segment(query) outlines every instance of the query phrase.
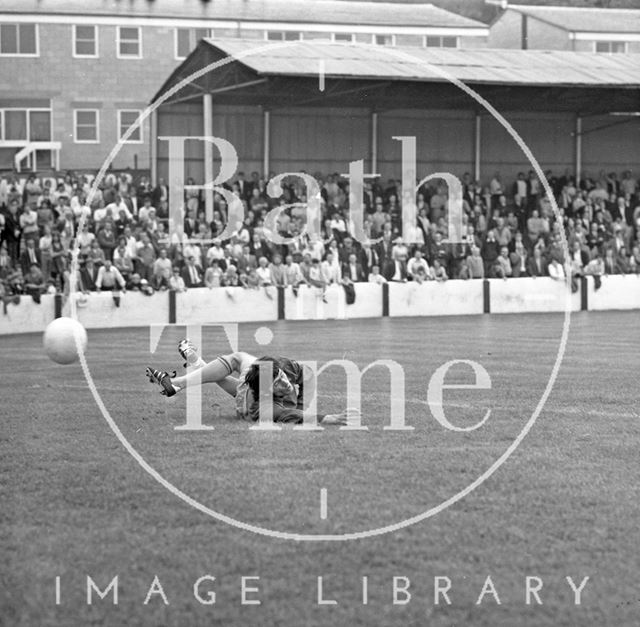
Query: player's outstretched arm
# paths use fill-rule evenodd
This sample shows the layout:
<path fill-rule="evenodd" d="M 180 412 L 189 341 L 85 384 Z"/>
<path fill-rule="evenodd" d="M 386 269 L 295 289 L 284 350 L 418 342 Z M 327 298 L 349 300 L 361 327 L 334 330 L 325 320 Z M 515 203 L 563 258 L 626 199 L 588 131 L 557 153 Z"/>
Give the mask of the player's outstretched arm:
<path fill-rule="evenodd" d="M 360 411 L 354 408 L 348 408 L 342 412 L 334 414 L 328 414 L 319 419 L 319 424 L 324 425 L 334 425 L 347 426 L 355 422 L 360 423 L 361 415 Z"/>

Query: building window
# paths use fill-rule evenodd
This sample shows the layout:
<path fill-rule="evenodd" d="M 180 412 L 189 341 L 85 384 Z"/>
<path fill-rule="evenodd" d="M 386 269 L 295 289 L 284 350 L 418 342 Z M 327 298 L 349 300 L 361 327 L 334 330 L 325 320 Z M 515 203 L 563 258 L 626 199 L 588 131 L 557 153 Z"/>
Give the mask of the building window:
<path fill-rule="evenodd" d="M 596 41 L 594 48 L 596 53 L 615 54 L 626 54 L 627 50 L 627 42 L 617 41 Z"/>
<path fill-rule="evenodd" d="M 118 137 L 121 141 L 125 134 L 131 127 L 135 125 L 137 120 L 141 113 L 141 110 L 118 110 Z M 143 143 L 142 132 L 142 123 L 134 127 L 129 137 L 125 141 L 124 143 Z"/>
<path fill-rule="evenodd" d="M 301 40 L 301 33 L 297 31 L 265 31 L 265 38 L 270 41 L 296 41 Z"/>
<path fill-rule="evenodd" d="M 99 143 L 99 110 L 78 109 L 74 111 L 74 139 L 75 143 Z"/>
<path fill-rule="evenodd" d="M 9 141 L 18 141 L 22 142 L 35 141 L 51 141 L 51 109 L 20 109 L 8 108 L 0 111 L 0 138 Z"/>
<path fill-rule="evenodd" d="M 197 28 L 193 29 L 187 28 L 175 28 L 175 59 L 184 59 L 194 50 L 198 42 L 204 38 L 209 38 L 213 36 L 213 32 L 211 29 L 203 28 Z"/>
<path fill-rule="evenodd" d="M 74 25 L 74 57 L 98 57 L 97 27 L 96 26 L 88 25 Z"/>
<path fill-rule="evenodd" d="M 425 39 L 425 45 L 428 47 L 454 48 L 458 48 L 459 46 L 458 38 L 454 36 L 427 36 Z"/>
<path fill-rule="evenodd" d="M 354 40 L 354 35 L 350 33 L 334 33 L 333 38 L 334 42 L 347 42 L 352 43 Z"/>
<path fill-rule="evenodd" d="M 37 26 L 34 24 L 0 24 L 0 55 L 27 56 L 38 56 L 38 37 Z"/>
<path fill-rule="evenodd" d="M 117 48 L 118 52 L 117 56 L 120 58 L 142 58 L 141 29 L 138 27 L 118 27 L 118 37 Z"/>
<path fill-rule="evenodd" d="M 373 37 L 373 43 L 377 45 L 393 46 L 395 44 L 393 35 L 375 34 Z"/>

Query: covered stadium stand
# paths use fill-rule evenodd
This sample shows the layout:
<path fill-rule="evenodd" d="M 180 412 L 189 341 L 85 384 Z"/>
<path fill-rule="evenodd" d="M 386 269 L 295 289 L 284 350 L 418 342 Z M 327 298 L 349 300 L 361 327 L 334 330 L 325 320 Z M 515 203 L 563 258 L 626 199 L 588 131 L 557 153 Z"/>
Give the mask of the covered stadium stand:
<path fill-rule="evenodd" d="M 640 55 L 601 55 L 561 51 L 405 48 L 309 41 L 263 44 L 238 40 L 217 41 L 205 39 L 169 77 L 153 99 L 152 138 L 175 135 L 216 135 L 230 140 L 237 150 L 241 170 L 279 173 L 293 171 L 345 172 L 350 160 L 365 159 L 365 170 L 387 177 L 399 177 L 401 144 L 393 137 L 411 135 L 417 137 L 418 171 L 431 172 L 444 169 L 457 174 L 468 171 L 478 180 L 490 177 L 496 169 L 511 179 L 517 171 L 531 169 L 526 157 L 502 127 L 485 108 L 446 77 L 464 82 L 504 115 L 525 140 L 544 169 L 582 173 L 604 168 L 618 171 L 637 166 L 640 141 Z M 200 180 L 214 168 L 214 146 L 204 142 L 188 142 L 185 151 L 188 175 Z M 167 177 L 167 141 L 157 141 L 152 147 L 154 175 Z"/>

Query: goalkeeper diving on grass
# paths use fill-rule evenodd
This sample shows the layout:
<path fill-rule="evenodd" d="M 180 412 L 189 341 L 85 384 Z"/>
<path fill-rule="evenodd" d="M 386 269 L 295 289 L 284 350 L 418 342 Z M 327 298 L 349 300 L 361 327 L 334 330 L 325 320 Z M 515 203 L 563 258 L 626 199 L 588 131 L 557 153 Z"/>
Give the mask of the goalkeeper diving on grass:
<path fill-rule="evenodd" d="M 147 367 L 146 374 L 150 382 L 159 385 L 164 396 L 171 397 L 190 386 L 208 383 L 215 383 L 235 399 L 236 414 L 238 418 L 253 422 L 260 420 L 260 407 L 261 377 L 267 372 L 272 381 L 262 389 L 268 389 L 271 402 L 273 423 L 303 424 L 304 420 L 304 409 L 315 394 L 315 380 L 311 370 L 295 360 L 284 357 L 263 356 L 259 358 L 244 352 L 236 352 L 218 357 L 208 363 L 198 355 L 197 348 L 186 338 L 179 343 L 178 351 L 185 363 L 188 372 L 182 376 L 171 376 L 165 371 Z M 359 410 L 348 409 L 340 413 L 317 415 L 316 422 L 322 425 L 346 425 L 349 419 L 359 419 Z"/>

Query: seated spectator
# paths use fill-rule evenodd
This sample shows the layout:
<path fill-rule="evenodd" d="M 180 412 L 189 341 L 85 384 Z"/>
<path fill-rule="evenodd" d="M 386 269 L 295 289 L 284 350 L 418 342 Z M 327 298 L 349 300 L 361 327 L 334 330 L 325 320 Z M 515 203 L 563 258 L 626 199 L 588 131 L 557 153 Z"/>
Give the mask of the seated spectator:
<path fill-rule="evenodd" d="M 123 242 L 115 249 L 113 257 L 113 264 L 118 270 L 126 281 L 134 273 L 134 264 L 126 249 L 124 242 Z"/>
<path fill-rule="evenodd" d="M 257 268 L 251 267 L 247 274 L 241 276 L 240 280 L 243 286 L 248 289 L 259 289 L 261 282 L 259 275 L 258 277 Z"/>
<path fill-rule="evenodd" d="M 533 255 L 529 258 L 527 268 L 528 275 L 532 277 L 548 276 L 548 268 L 547 263 L 544 259 L 540 247 L 536 247 L 533 251 Z"/>
<path fill-rule="evenodd" d="M 213 259 L 210 265 L 205 272 L 204 281 L 205 286 L 211 289 L 215 287 L 221 287 L 222 285 L 223 272 L 221 268 L 218 260 Z"/>
<path fill-rule="evenodd" d="M 548 273 L 551 278 L 558 281 L 565 281 L 566 277 L 563 265 L 559 262 L 557 258 L 552 257 L 550 264 L 548 266 Z"/>
<path fill-rule="evenodd" d="M 355 253 L 351 253 L 348 258 L 348 260 L 342 267 L 342 278 L 344 282 L 346 280 L 352 283 L 360 282 L 364 282 L 366 279 L 362 265 L 357 261 L 357 257 Z"/>
<path fill-rule="evenodd" d="M 438 259 L 435 259 L 431 270 L 432 279 L 436 281 L 447 281 L 448 277 L 445 267 L 442 265 Z"/>
<path fill-rule="evenodd" d="M 368 282 L 378 284 L 380 285 L 388 282 L 385 278 L 380 272 L 380 268 L 377 264 L 371 267 L 371 271 L 368 278 Z"/>
<path fill-rule="evenodd" d="M 604 274 L 621 274 L 622 270 L 618 260 L 614 254 L 614 250 L 611 248 L 607 248 L 605 251 L 604 264 Z"/>
<path fill-rule="evenodd" d="M 226 287 L 235 287 L 240 285 L 240 279 L 239 275 L 235 266 L 230 263 L 228 267 L 224 273 L 222 277 L 222 285 Z"/>
<path fill-rule="evenodd" d="M 154 290 L 147 280 L 140 277 L 139 273 L 133 273 L 130 277 L 126 284 L 126 290 L 135 292 L 139 292 L 149 296 L 153 294 Z"/>
<path fill-rule="evenodd" d="M 25 293 L 31 295 L 34 301 L 39 304 L 41 302 L 40 297 L 46 290 L 43 274 L 38 264 L 34 262 L 31 265 L 29 269 L 24 275 L 24 287 Z"/>
<path fill-rule="evenodd" d="M 342 282 L 343 270 L 333 249 L 331 249 L 327 252 L 325 261 L 321 262 L 321 267 L 325 281 L 329 284 L 335 283 L 337 284 Z"/>
<path fill-rule="evenodd" d="M 422 251 L 420 249 L 416 249 L 412 258 L 408 261 L 407 268 L 407 273 L 409 278 L 414 279 L 415 275 L 419 268 L 422 268 L 425 276 L 430 276 L 429 266 L 426 260 L 424 259 Z"/>
<path fill-rule="evenodd" d="M 515 278 L 527 275 L 527 266 L 528 254 L 522 241 L 516 242 L 514 251 L 511 253 L 510 258 L 513 276 Z"/>
<path fill-rule="evenodd" d="M 180 270 L 178 268 L 174 268 L 171 277 L 169 281 L 169 288 L 174 291 L 179 292 L 186 292 L 187 288 L 184 280 L 180 274 Z"/>
<path fill-rule="evenodd" d="M 194 256 L 189 256 L 186 260 L 186 264 L 183 269 L 181 275 L 187 288 L 201 287 L 204 286 L 204 274 L 202 268 L 196 264 L 196 260 Z"/>

